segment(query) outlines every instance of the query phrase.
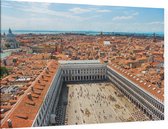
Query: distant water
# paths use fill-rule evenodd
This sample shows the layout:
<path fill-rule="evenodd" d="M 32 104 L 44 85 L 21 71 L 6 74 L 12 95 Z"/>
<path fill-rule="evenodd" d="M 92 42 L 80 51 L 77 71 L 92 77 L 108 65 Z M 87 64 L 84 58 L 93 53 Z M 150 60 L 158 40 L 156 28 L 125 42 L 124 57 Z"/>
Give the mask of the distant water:
<path fill-rule="evenodd" d="M 69 33 L 76 34 L 91 35 L 99 35 L 100 33 L 100 31 L 58 31 L 42 30 L 13 30 L 13 33 L 16 34 L 31 34 L 29 33 L 36 34 L 65 34 Z M 150 36 L 149 37 L 153 36 L 154 32 L 144 32 L 146 33 L 141 32 L 135 33 L 131 32 L 133 33 L 129 32 L 103 32 L 104 35 L 128 35 L 143 36 L 148 36 L 146 37 Z M 164 33 L 162 32 L 156 32 L 155 34 L 157 35 L 155 36 L 164 37 Z M 3 35 L 4 31 L 6 33 L 9 31 L 7 30 L 3 30 L 1 31 Z"/>

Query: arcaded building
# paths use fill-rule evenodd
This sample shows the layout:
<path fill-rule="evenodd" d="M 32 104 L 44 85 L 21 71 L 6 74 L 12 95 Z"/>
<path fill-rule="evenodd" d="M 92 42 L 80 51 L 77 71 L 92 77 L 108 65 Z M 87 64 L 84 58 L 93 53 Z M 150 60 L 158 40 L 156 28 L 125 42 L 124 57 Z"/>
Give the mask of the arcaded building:
<path fill-rule="evenodd" d="M 24 96 L 25 100 L 20 102 L 22 108 L 24 109 L 24 105 L 29 111 L 29 114 L 18 114 L 17 116 L 17 111 L 13 111 L 12 113 L 5 118 L 2 124 L 2 127 L 19 127 L 19 124 L 22 123 L 20 127 L 24 127 L 24 122 L 26 127 L 34 126 L 35 127 L 39 126 L 60 125 L 65 125 L 65 115 L 67 103 L 67 96 L 68 90 L 66 84 L 78 83 L 101 82 L 107 81 L 112 83 L 118 89 L 135 105 L 140 109 L 152 120 L 164 120 L 164 104 L 163 93 L 159 92 L 151 86 L 145 84 L 142 86 L 134 82 L 130 79 L 119 72 L 116 66 L 110 66 L 106 64 L 102 64 L 99 60 L 79 60 L 63 61 L 63 60 L 56 63 L 52 62 L 44 71 L 42 75 L 37 79 L 37 84 L 31 86 L 29 92 Z M 15 109 L 19 111 L 18 107 Z"/>
<path fill-rule="evenodd" d="M 39 111 L 39 115 L 37 115 L 36 119 L 33 125 L 34 126 L 39 126 L 50 125 L 54 124 L 55 120 L 56 114 L 56 107 L 58 106 L 59 96 L 62 86 L 64 86 L 63 83 L 72 83 L 86 81 L 84 82 L 93 81 L 109 81 L 109 80 L 119 89 L 136 105 L 148 115 L 152 120 L 163 120 L 164 118 L 164 106 L 163 102 L 150 93 L 149 93 L 137 85 L 120 74 L 109 66 L 105 64 L 101 64 L 98 60 L 88 60 L 84 61 L 77 60 L 73 61 L 59 61 L 60 65 L 59 70 L 56 75 L 54 79 L 52 84 L 51 89 L 47 95 L 47 97 L 42 107 L 41 106 L 41 111 Z M 60 115 L 60 119 L 64 119 L 64 115 Z M 42 109 L 49 109 L 46 112 Z M 48 105 L 47 102 L 51 104 L 52 105 Z M 65 101 L 66 104 L 66 100 L 62 100 Z M 64 124 L 63 121 L 62 124 Z"/>

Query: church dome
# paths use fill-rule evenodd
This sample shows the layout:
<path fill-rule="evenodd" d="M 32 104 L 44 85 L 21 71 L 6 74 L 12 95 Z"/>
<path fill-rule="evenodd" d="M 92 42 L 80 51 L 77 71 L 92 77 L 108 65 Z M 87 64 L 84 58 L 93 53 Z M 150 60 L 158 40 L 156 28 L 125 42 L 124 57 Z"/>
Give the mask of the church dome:
<path fill-rule="evenodd" d="M 15 37 L 15 36 L 12 32 L 10 28 L 9 29 L 7 36 L 8 37 Z"/>
<path fill-rule="evenodd" d="M 12 49 L 19 48 L 19 44 L 16 40 L 16 37 L 12 32 L 10 28 L 9 29 L 8 33 L 5 38 L 6 44 L 8 44 L 9 47 L 8 48 Z"/>

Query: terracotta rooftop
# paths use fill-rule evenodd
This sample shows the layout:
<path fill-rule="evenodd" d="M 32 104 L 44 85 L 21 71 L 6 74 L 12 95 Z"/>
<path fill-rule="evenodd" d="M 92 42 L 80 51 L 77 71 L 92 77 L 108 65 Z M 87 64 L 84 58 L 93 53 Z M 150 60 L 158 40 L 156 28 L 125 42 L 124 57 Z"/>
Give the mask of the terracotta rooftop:
<path fill-rule="evenodd" d="M 118 66 L 114 65 L 110 65 L 110 67 L 117 71 L 119 73 L 138 85 L 139 86 L 149 93 L 151 94 L 158 99 L 163 102 L 164 102 L 164 90 L 157 87 L 157 86 L 147 82 L 144 82 L 143 80 L 136 76 L 131 74 L 130 72 L 129 74 L 129 71 L 122 69 Z"/>
<path fill-rule="evenodd" d="M 12 127 L 16 128 L 21 127 L 31 127 L 34 120 L 42 103 L 43 103 L 43 100 L 49 88 L 54 75 L 55 75 L 58 65 L 55 61 L 54 62 L 53 60 L 48 63 L 47 67 L 49 70 L 48 74 L 47 75 L 45 68 L 43 71 L 36 79 L 31 85 L 28 90 L 26 90 L 24 94 L 16 103 L 16 104 L 9 112 L 4 118 L 1 122 L 1 126 L 4 128 L 9 128 L 7 120 L 8 122 L 9 118 L 12 122 Z M 9 107 L 3 107 L 6 108 L 11 108 Z M 2 106 L 1 108 L 3 108 Z"/>

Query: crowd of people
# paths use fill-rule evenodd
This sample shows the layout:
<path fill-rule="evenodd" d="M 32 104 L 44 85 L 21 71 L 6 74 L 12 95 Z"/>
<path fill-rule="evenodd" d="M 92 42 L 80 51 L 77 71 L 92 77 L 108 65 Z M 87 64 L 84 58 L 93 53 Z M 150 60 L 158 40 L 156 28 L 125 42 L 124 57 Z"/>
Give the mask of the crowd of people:
<path fill-rule="evenodd" d="M 68 102 L 66 115 L 67 117 L 66 123 L 69 124 L 77 124 L 102 123 L 106 123 L 128 121 L 136 121 L 149 120 L 147 116 L 141 111 L 132 103 L 120 92 L 110 83 L 90 83 L 88 84 L 81 84 L 69 85 L 68 88 L 69 86 Z M 137 112 L 140 115 L 136 115 Z"/>

